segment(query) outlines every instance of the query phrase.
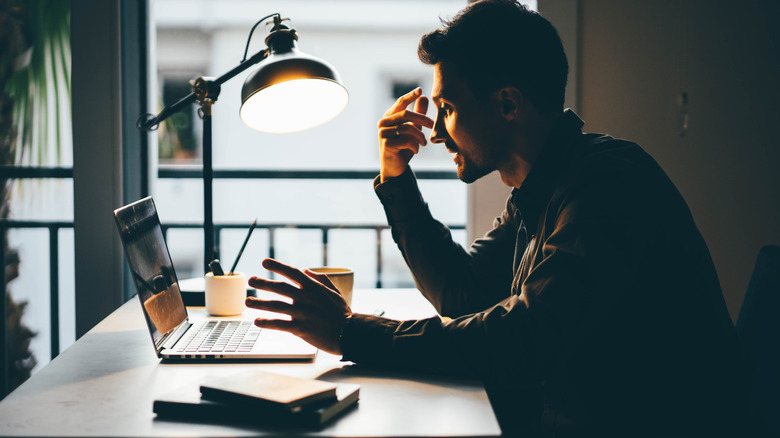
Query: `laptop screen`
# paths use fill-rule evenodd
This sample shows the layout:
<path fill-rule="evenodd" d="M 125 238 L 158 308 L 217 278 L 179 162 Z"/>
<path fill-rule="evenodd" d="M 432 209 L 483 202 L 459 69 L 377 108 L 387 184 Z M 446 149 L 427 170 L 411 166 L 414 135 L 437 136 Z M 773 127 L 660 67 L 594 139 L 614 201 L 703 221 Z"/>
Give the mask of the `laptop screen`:
<path fill-rule="evenodd" d="M 169 252 L 164 238 L 154 202 L 150 196 L 114 211 L 116 222 L 129 266 L 142 306 L 151 336 L 158 351 L 170 333 L 183 322 L 187 320 L 187 315 Z"/>

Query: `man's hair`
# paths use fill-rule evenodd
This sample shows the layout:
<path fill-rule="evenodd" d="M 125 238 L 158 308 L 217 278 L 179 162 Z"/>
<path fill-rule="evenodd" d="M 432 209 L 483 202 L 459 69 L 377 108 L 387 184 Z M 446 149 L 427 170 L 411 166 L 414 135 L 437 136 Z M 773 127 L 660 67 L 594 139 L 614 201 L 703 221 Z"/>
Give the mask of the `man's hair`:
<path fill-rule="evenodd" d="M 418 56 L 422 62 L 431 65 L 444 61 L 453 66 L 477 96 L 508 86 L 517 87 L 535 106 L 541 114 L 554 115 L 563 109 L 565 89 L 568 71 L 568 63 L 558 33 L 549 21 L 514 0 L 481 0 L 469 5 L 449 21 L 443 21 L 444 26 L 423 36 L 418 47 Z"/>

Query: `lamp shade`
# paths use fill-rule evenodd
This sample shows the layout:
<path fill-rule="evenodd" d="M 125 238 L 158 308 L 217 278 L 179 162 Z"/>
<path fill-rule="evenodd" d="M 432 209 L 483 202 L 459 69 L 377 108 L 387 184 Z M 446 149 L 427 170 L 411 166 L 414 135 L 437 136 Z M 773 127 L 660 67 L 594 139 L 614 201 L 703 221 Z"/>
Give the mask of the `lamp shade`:
<path fill-rule="evenodd" d="M 258 131 L 279 133 L 303 130 L 325 123 L 335 117 L 347 106 L 348 94 L 335 69 L 327 62 L 299 51 L 294 44 L 281 53 L 272 51 L 247 78 L 242 88 L 242 105 L 240 111 L 240 117 L 248 126 Z"/>

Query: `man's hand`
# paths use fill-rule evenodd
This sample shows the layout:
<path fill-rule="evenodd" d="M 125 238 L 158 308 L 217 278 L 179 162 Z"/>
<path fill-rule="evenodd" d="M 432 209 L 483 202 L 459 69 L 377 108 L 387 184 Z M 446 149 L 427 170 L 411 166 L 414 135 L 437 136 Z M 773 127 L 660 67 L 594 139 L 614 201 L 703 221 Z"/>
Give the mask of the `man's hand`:
<path fill-rule="evenodd" d="M 344 299 L 326 275 L 313 272 L 309 270 L 303 271 L 271 259 L 265 259 L 262 266 L 291 280 L 295 285 L 284 282 L 255 277 L 250 278 L 248 282 L 251 287 L 277 293 L 293 299 L 292 304 L 281 301 L 264 300 L 252 297 L 246 299 L 247 307 L 289 315 L 291 320 L 256 318 L 255 325 L 259 327 L 286 331 L 296 335 L 318 348 L 332 354 L 341 354 L 339 334 L 343 323 L 352 312 Z"/>
<path fill-rule="evenodd" d="M 380 170 L 381 182 L 401 174 L 405 171 L 412 156 L 418 152 L 420 146 L 427 144 L 425 136 L 421 129 L 422 125 L 431 129 L 435 122 L 426 116 L 428 105 L 428 98 L 422 95 L 422 90 L 418 88 L 402 96 L 401 96 L 378 123 L 378 130 L 380 153 Z M 414 111 L 407 110 L 408 105 L 415 102 Z"/>

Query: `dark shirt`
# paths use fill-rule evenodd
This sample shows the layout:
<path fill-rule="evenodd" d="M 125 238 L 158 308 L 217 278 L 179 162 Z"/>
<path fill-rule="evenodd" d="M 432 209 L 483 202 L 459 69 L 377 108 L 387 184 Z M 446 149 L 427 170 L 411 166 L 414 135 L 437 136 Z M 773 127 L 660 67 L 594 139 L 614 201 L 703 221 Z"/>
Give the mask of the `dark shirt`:
<path fill-rule="evenodd" d="M 732 427 L 741 394 L 737 339 L 709 252 L 681 195 L 654 160 L 636 144 L 602 135 L 581 133 L 582 121 L 568 110 L 556 122 L 549 140 L 522 186 L 513 190 L 504 212 L 494 221 L 494 228 L 466 249 L 453 242 L 449 230 L 430 215 L 411 170 L 374 188 L 384 206 L 393 235 L 421 291 L 443 316 L 417 321 L 397 321 L 369 315 L 353 315 L 344 327 L 341 345 L 344 359 L 361 364 L 473 376 L 483 380 L 504 434 L 540 432 L 636 436 L 654 435 L 716 436 Z"/>

